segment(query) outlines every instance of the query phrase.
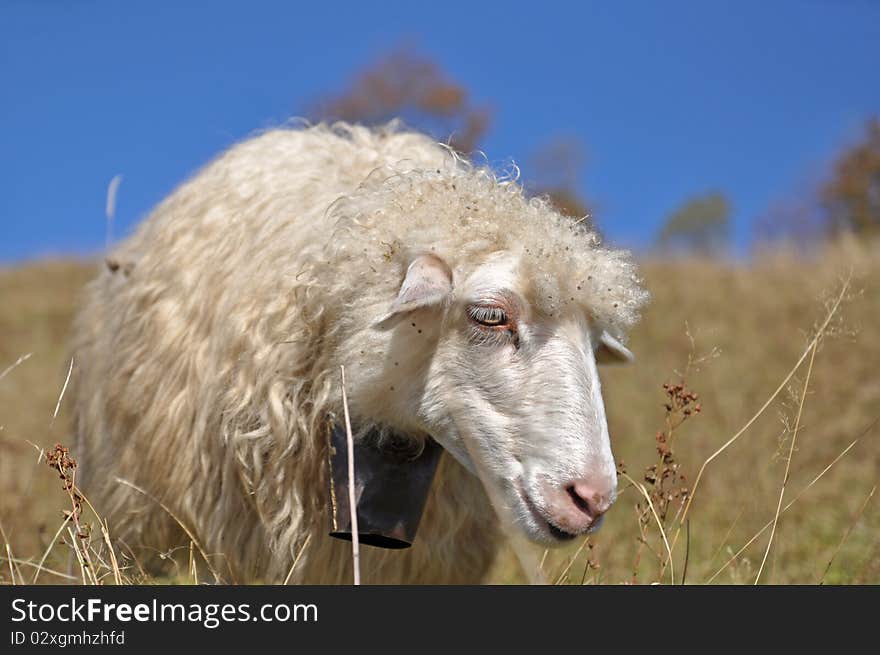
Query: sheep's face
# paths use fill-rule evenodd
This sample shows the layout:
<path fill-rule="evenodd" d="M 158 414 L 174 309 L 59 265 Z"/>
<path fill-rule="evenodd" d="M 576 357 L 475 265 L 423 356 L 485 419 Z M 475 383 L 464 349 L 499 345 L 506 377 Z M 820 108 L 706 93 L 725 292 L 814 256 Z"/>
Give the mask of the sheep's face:
<path fill-rule="evenodd" d="M 453 281 L 453 273 L 443 261 L 431 254 L 414 258 L 391 310 L 377 325 L 391 330 L 396 352 L 420 360 L 411 364 L 412 378 L 405 383 L 412 393 L 395 398 L 397 415 L 413 413 L 408 419 L 429 433 L 464 466 L 482 478 L 495 505 L 532 540 L 552 545 L 598 528 L 601 516 L 615 500 L 617 480 L 596 363 L 631 360 L 632 354 L 609 335 L 592 324 L 585 309 L 573 304 L 551 316 L 538 310 L 530 300 L 531 287 L 521 273 L 517 255 L 499 253 L 461 279 Z"/>

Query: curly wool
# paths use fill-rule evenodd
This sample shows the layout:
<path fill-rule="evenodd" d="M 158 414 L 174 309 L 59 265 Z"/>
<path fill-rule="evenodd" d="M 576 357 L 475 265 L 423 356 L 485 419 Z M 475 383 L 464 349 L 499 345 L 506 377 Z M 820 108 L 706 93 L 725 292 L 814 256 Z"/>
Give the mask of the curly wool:
<path fill-rule="evenodd" d="M 526 198 L 521 187 L 512 180 L 499 180 L 489 168 L 475 168 L 451 154 L 439 168 L 376 173 L 355 192 L 341 199 L 330 208 L 329 219 L 337 226 L 325 254 L 329 266 L 343 265 L 370 286 L 388 281 L 387 266 L 375 265 L 383 260 L 394 265 L 402 275 L 413 252 L 431 251 L 449 263 L 457 277 L 464 276 L 493 253 L 503 250 L 521 253 L 521 265 L 533 286 L 530 302 L 548 316 L 561 311 L 571 302 L 586 307 L 595 322 L 620 338 L 638 319 L 639 311 L 647 299 L 629 252 L 601 247 L 598 235 L 581 223 L 559 214 L 543 198 Z"/>
<path fill-rule="evenodd" d="M 532 286 L 528 300 L 549 315 L 574 302 L 586 308 L 596 322 L 620 337 L 635 320 L 646 297 L 628 253 L 602 247 L 596 234 L 560 215 L 541 199 L 527 199 L 514 180 L 497 179 L 491 170 L 472 166 L 427 137 L 391 125 L 378 129 L 339 124 L 267 132 L 233 147 L 170 195 L 113 255 L 124 268 L 104 272 L 90 285 L 75 327 L 77 433 L 87 493 L 110 519 L 113 532 L 131 546 L 163 550 L 188 543 L 180 527 L 156 501 L 171 509 L 230 580 L 282 581 L 299 554 L 292 582 L 343 583 L 351 579 L 348 545 L 327 538 L 325 417 L 340 408 L 338 365 L 352 366 L 351 385 L 380 366 L 381 354 L 370 326 L 394 298 L 412 254 L 431 250 L 449 263 L 457 280 L 500 249 L 520 252 Z M 369 549 L 361 555 L 365 582 L 475 582 L 487 571 L 497 549 L 498 525 L 479 482 L 447 455 L 437 473 L 415 547 L 403 553 Z M 153 499 L 118 481 L 118 477 L 147 490 Z M 379 408 L 352 408 L 364 415 L 378 414 Z"/>

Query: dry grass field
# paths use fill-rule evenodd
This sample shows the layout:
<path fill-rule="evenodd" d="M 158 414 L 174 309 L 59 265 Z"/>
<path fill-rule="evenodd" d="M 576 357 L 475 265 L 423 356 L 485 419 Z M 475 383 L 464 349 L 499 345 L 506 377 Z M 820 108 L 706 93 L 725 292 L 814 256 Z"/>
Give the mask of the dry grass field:
<path fill-rule="evenodd" d="M 839 243 L 807 257 L 771 251 L 744 263 L 694 259 L 643 262 L 643 271 L 654 299 L 629 344 L 638 357 L 635 366 L 604 370 L 603 385 L 616 457 L 624 463 L 620 497 L 599 533 L 564 550 L 537 554 L 548 582 L 570 583 L 753 583 L 759 574 L 761 583 L 880 583 L 880 499 L 871 495 L 880 478 L 880 333 L 880 244 Z M 32 581 L 43 554 L 49 552 L 42 568 L 68 572 L 69 547 L 54 539 L 70 501 L 57 475 L 38 459 L 38 449 L 71 443 L 68 407 L 63 399 L 56 420 L 52 419 L 67 372 L 66 339 L 80 289 L 95 271 L 95 263 L 51 260 L 0 270 L 0 524 L 3 528 L 0 582 Z M 489 579 L 497 584 L 527 580 L 512 553 L 502 554 Z M 842 297 L 814 351 L 809 344 L 843 290 Z M 61 583 L 66 579 L 43 569 L 37 581 Z M 191 576 L 179 573 L 174 581 L 191 582 Z M 100 530 L 94 526 L 92 541 L 100 543 Z M 125 579 L 148 581 L 129 572 Z M 10 370 L 20 357 L 32 355 Z"/>

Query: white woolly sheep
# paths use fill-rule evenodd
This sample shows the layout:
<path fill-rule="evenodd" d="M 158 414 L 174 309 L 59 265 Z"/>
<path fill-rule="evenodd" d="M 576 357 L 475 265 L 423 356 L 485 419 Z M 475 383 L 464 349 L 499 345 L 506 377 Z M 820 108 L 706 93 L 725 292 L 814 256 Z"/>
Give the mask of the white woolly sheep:
<path fill-rule="evenodd" d="M 329 412 L 341 413 L 340 364 L 345 366 L 350 410 L 357 433 L 389 427 L 418 441 L 429 434 L 445 449 L 414 546 L 406 551 L 361 548 L 361 569 L 365 583 L 473 583 L 483 578 L 498 548 L 499 523 L 477 474 L 481 471 L 516 528 L 532 540 L 553 545 L 593 529 L 616 495 L 616 476 L 595 362 L 632 357 L 620 342 L 646 299 L 628 252 L 604 248 L 586 225 L 562 216 L 543 200 L 527 198 L 515 180 L 498 179 L 489 169 L 473 166 L 427 137 L 392 125 L 377 129 L 341 125 L 272 130 L 233 147 L 166 198 L 112 255 L 114 264 L 92 281 L 74 330 L 76 428 L 86 494 L 110 520 L 111 532 L 141 554 L 189 544 L 180 520 L 230 581 L 282 581 L 299 553 L 291 581 L 305 583 L 349 583 L 352 575 L 350 544 L 328 537 L 327 446 L 323 427 Z"/>

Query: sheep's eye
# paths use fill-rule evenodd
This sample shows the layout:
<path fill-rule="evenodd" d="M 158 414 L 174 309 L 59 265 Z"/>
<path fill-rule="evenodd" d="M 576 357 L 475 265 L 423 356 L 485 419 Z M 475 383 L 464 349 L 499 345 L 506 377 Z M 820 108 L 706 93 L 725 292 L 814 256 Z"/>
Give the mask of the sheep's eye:
<path fill-rule="evenodd" d="M 500 307 L 483 305 L 470 305 L 467 310 L 467 314 L 474 322 L 487 327 L 499 327 L 506 326 L 508 322 L 507 314 Z"/>

